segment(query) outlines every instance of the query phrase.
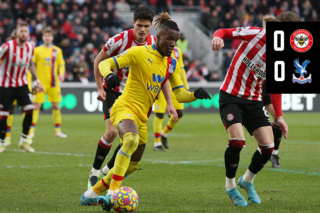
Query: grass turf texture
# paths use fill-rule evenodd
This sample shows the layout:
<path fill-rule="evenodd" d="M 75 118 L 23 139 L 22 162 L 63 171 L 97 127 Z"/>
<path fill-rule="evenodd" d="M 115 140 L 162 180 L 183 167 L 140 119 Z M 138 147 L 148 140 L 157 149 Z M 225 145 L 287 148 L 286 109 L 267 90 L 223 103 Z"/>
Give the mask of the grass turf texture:
<path fill-rule="evenodd" d="M 281 143 L 279 152 L 281 169 L 273 169 L 269 161 L 255 179 L 255 188 L 262 201 L 262 205 L 254 205 L 249 201 L 248 207 L 235 207 L 228 198 L 224 186 L 225 182 L 224 153 L 228 141 L 228 137 L 218 114 L 185 114 L 175 129 L 169 133 L 168 140 L 171 148 L 164 152 L 157 152 L 153 151 L 152 115 L 150 119 L 148 143 L 139 170 L 132 174 L 129 178 L 124 180 L 123 185 L 134 188 L 138 193 L 140 200 L 139 206 L 136 212 L 175 212 L 297 212 L 320 212 L 319 198 L 320 160 L 319 150 L 320 146 L 319 132 L 320 126 L 320 113 L 292 114 L 286 113 L 285 118 L 289 126 L 289 138 Z M 48 115 L 40 115 L 36 130 L 36 135 L 33 146 L 37 153 L 26 153 L 18 148 L 18 144 L 21 130 L 21 115 L 15 115 L 12 131 L 12 143 L 5 152 L 0 154 L 0 183 L 0 212 L 102 212 L 101 206 L 81 206 L 79 201 L 82 193 L 86 191 L 88 175 L 90 171 L 98 141 L 105 131 L 105 124 L 101 115 L 91 114 L 89 115 L 63 115 L 62 129 L 69 137 L 65 139 L 55 138 L 52 117 Z M 241 153 L 241 159 L 236 179 L 243 175 L 250 162 L 251 158 L 257 147 L 254 138 L 249 136 L 246 131 L 246 146 Z M 117 138 L 108 157 L 110 157 L 119 142 Z M 238 187 L 239 191 L 247 198 L 246 192 Z M 169 120 L 165 118 L 163 125 Z"/>

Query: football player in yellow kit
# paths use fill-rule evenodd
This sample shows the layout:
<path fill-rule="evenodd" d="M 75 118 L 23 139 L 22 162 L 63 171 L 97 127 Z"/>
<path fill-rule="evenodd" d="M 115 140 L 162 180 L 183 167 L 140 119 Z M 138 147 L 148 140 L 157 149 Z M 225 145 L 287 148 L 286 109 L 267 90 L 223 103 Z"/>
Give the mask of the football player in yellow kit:
<path fill-rule="evenodd" d="M 53 117 L 55 128 L 55 135 L 62 138 L 66 138 L 68 136 L 61 132 L 61 113 L 60 108 L 61 94 L 61 90 L 59 82 L 64 80 L 65 66 L 65 62 L 63 58 L 62 52 L 60 48 L 52 44 L 53 38 L 53 33 L 51 29 L 44 29 L 42 37 L 44 44 L 35 48 L 34 59 L 33 59 L 36 65 L 38 75 L 40 80 L 44 87 L 44 92 L 38 93 L 33 97 L 34 105 L 33 118 L 32 123 L 29 134 L 29 138 L 33 138 L 36 124 L 37 123 L 41 106 L 45 101 L 45 95 L 48 94 L 48 101 L 52 103 L 52 107 Z"/>
<path fill-rule="evenodd" d="M 123 144 L 116 157 L 114 166 L 105 177 L 81 196 L 80 201 L 81 205 L 97 205 L 99 201 L 103 206 L 104 210 L 110 211 L 112 204 L 111 197 L 116 189 L 119 188 L 125 175 L 129 175 L 133 172 L 138 169 L 145 148 L 148 133 L 147 128 L 147 121 L 152 109 L 152 105 L 162 88 L 168 105 L 167 110 L 169 115 L 173 111 L 176 121 L 177 115 L 172 103 L 168 78 L 178 102 L 191 102 L 199 99 L 210 99 L 209 95 L 204 89 L 200 88 L 193 92 L 188 92 L 184 87 L 180 77 L 180 67 L 179 63 L 175 58 L 171 56 L 179 36 L 179 29 L 176 23 L 170 18 L 169 14 L 161 12 L 155 21 L 155 26 L 158 26 L 157 40 L 155 45 L 132 47 L 118 56 L 105 60 L 98 65 L 101 73 L 106 79 L 107 83 L 117 79 L 117 75 L 113 74 L 110 70 L 116 68 L 130 66 L 130 71 L 127 84 L 122 94 L 116 101 L 111 110 L 111 120 L 113 124 L 117 129 L 123 141 Z M 98 196 L 105 190 L 109 189 L 107 196 Z"/>
<path fill-rule="evenodd" d="M 167 103 L 166 102 L 164 96 L 162 92 L 161 91 L 157 99 L 155 100 L 154 105 L 154 112 L 156 113 L 154 119 L 153 123 L 154 139 L 154 150 L 157 151 L 165 151 L 165 149 L 161 146 L 161 142 L 163 146 L 167 149 L 169 148 L 169 145 L 167 141 L 167 135 L 176 125 L 183 115 L 184 104 L 178 102 L 173 92 L 171 92 L 172 101 L 173 105 L 176 110 L 178 115 L 178 120 L 175 122 L 172 115 L 163 130 L 162 129 L 162 124 L 165 111 Z M 180 76 L 186 90 L 190 90 L 187 82 L 186 73 L 184 69 L 184 66 L 182 53 L 179 47 L 175 47 L 173 52 L 172 55 L 179 61 L 181 73 Z"/>

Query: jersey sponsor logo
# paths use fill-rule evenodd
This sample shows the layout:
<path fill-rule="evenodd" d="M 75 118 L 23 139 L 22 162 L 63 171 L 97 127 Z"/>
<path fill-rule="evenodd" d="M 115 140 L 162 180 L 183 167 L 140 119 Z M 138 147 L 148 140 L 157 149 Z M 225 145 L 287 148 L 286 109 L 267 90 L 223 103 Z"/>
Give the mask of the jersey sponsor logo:
<path fill-rule="evenodd" d="M 153 73 L 153 82 L 156 82 L 161 83 L 165 78 L 165 76 L 162 76 L 162 77 L 159 75 L 156 76 L 153 72 L 152 75 Z"/>
<path fill-rule="evenodd" d="M 232 121 L 234 119 L 234 115 L 231 113 L 230 112 L 227 116 L 227 120 L 230 121 Z"/>
<path fill-rule="evenodd" d="M 17 66 L 18 67 L 25 68 L 29 65 L 28 64 L 16 63 L 12 63 L 12 66 Z"/>
<path fill-rule="evenodd" d="M 312 47 L 313 43 L 313 37 L 309 31 L 302 29 L 300 29 L 293 32 L 290 38 L 290 44 L 293 49 L 298 52 L 302 53 L 307 51 Z"/>
<path fill-rule="evenodd" d="M 243 59 L 243 63 L 247 65 L 248 68 L 254 72 L 255 72 L 255 75 L 262 80 L 264 80 L 266 79 L 265 64 L 265 63 L 261 57 L 257 62 L 257 64 L 252 63 L 247 57 L 244 57 Z"/>
<path fill-rule="evenodd" d="M 158 85 L 149 85 L 147 82 L 147 90 L 150 90 L 151 92 L 158 93 L 161 89 L 162 88 Z"/>
<path fill-rule="evenodd" d="M 45 61 L 51 62 L 52 58 L 45 58 Z"/>
<path fill-rule="evenodd" d="M 300 66 L 299 59 L 295 59 L 294 61 L 294 65 L 296 68 L 296 70 L 293 70 L 301 76 L 298 78 L 297 78 L 294 73 L 293 76 L 292 82 L 295 83 L 301 84 L 310 83 L 312 82 L 311 75 L 311 74 L 306 78 L 305 79 L 304 74 L 307 74 L 306 66 L 310 63 L 310 60 L 305 60 Z"/>

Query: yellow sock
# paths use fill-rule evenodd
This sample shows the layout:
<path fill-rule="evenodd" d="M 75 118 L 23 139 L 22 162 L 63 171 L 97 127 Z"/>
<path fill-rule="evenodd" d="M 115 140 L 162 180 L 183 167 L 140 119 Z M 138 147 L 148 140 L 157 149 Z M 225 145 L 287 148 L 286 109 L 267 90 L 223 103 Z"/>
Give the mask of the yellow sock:
<path fill-rule="evenodd" d="M 179 122 L 180 118 L 178 118 L 178 119 L 175 123 L 173 120 L 173 115 L 172 115 L 169 120 L 167 124 L 163 130 L 163 133 L 166 135 L 175 127 L 178 122 Z"/>
<path fill-rule="evenodd" d="M 7 129 L 6 133 L 5 138 L 10 138 L 11 136 L 11 128 L 13 121 L 13 115 L 11 114 L 10 113 L 7 119 Z"/>
<path fill-rule="evenodd" d="M 57 132 L 61 131 L 61 119 L 62 121 L 61 117 L 61 113 L 60 109 L 54 110 L 53 108 L 53 118 L 55 126 L 55 132 Z"/>
<path fill-rule="evenodd" d="M 104 179 L 101 179 L 98 183 L 93 186 L 92 189 L 95 193 L 99 195 L 100 194 L 105 191 L 110 187 L 106 185 L 104 181 Z"/>
<path fill-rule="evenodd" d="M 129 132 L 130 133 L 126 133 L 123 137 L 123 144 L 116 157 L 115 162 L 114 169 L 111 182 L 110 185 L 110 190 L 114 191 L 115 190 L 120 187 L 121 184 L 130 162 L 131 156 L 134 153 L 138 146 L 139 142 L 139 136 L 138 134 Z"/>
<path fill-rule="evenodd" d="M 35 127 L 39 117 L 39 112 L 41 111 L 34 109 L 33 112 L 32 122 L 28 135 L 30 135 L 30 134 L 35 132 Z"/>
<path fill-rule="evenodd" d="M 161 139 L 161 135 L 162 125 L 163 119 L 161 119 L 155 116 L 153 123 L 154 138 L 154 142 L 156 143 L 160 143 Z"/>

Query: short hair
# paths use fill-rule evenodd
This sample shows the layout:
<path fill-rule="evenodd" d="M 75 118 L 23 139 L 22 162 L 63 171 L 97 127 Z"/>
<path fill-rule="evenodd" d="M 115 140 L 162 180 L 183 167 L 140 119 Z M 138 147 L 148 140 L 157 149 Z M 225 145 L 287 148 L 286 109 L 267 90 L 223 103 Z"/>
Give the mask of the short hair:
<path fill-rule="evenodd" d="M 180 28 L 179 30 L 177 23 L 171 19 L 170 15 L 166 12 L 167 13 L 161 12 L 155 20 L 155 26 L 157 30 L 163 27 L 167 27 L 168 29 L 172 29 L 177 31 L 180 32 Z"/>
<path fill-rule="evenodd" d="M 44 35 L 46 33 L 51 33 L 53 36 L 53 32 L 50 28 L 46 28 L 42 31 L 42 35 Z"/>
<path fill-rule="evenodd" d="M 17 28 L 24 26 L 27 26 L 28 28 L 29 24 L 27 22 L 23 21 L 19 23 L 18 22 Z"/>
<path fill-rule="evenodd" d="M 153 22 L 154 14 L 149 8 L 145 7 L 138 7 L 134 12 L 134 21 L 137 21 L 139 19 L 148 20 L 152 23 Z"/>
<path fill-rule="evenodd" d="M 284 12 L 277 16 L 278 22 L 301 22 L 301 19 L 296 13 L 288 11 L 286 12 Z"/>
<path fill-rule="evenodd" d="M 266 22 L 278 22 L 277 18 L 274 16 L 270 15 L 266 15 L 264 16 L 263 17 L 263 28 L 266 28 Z"/>

